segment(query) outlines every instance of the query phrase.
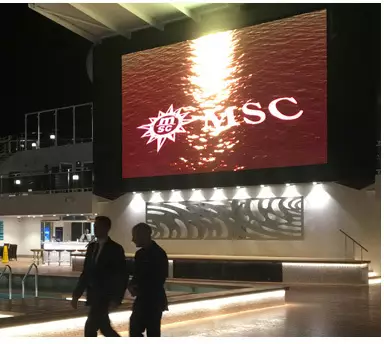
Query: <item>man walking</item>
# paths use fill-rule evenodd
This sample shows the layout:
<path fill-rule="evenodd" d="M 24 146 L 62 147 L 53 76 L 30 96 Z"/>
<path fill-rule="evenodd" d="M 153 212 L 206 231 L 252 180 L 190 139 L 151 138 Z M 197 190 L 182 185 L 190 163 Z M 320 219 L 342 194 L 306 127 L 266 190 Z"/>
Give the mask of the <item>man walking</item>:
<path fill-rule="evenodd" d="M 78 300 L 86 289 L 87 295 L 87 305 L 90 306 L 87 320 L 85 326 L 85 337 L 97 337 L 97 332 L 99 329 L 105 337 L 121 337 L 111 326 L 109 316 L 109 311 L 121 304 L 127 287 L 128 275 L 126 267 L 125 256 L 123 247 L 109 238 L 108 234 L 111 227 L 111 221 L 108 217 L 102 216 L 98 216 L 95 220 L 94 230 L 97 241 L 89 244 L 87 250 L 83 270 L 73 294 L 71 303 L 73 308 L 77 310 Z"/>
<path fill-rule="evenodd" d="M 128 288 L 132 296 L 136 297 L 133 306 L 132 314 L 130 320 L 130 337 L 143 337 L 146 330 L 147 337 L 161 337 L 161 320 L 163 312 L 168 309 L 168 304 L 164 286 L 168 273 L 168 258 L 164 250 L 151 239 L 152 229 L 147 223 L 139 223 L 132 228 L 132 241 L 140 248 L 135 255 L 133 277 L 129 284 Z"/>

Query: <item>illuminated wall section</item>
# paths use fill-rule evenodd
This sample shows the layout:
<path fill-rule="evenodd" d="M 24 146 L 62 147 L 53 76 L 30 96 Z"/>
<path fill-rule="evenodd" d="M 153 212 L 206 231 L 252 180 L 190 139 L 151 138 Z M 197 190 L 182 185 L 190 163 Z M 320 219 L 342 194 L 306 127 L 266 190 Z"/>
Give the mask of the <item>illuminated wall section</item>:
<path fill-rule="evenodd" d="M 361 190 L 355 190 L 333 183 L 310 183 L 291 185 L 270 185 L 258 186 L 208 189 L 172 190 L 162 192 L 128 193 L 113 202 L 101 204 L 98 213 L 110 216 L 114 224 L 111 236 L 121 243 L 127 252 L 134 252 L 135 248 L 131 241 L 131 229 L 135 224 L 146 220 L 146 207 L 148 202 L 159 204 L 172 201 L 178 202 L 193 201 L 197 202 L 210 201 L 226 202 L 230 200 L 241 200 L 261 198 L 269 199 L 279 197 L 303 197 L 303 223 L 302 234 L 299 238 L 279 239 L 268 240 L 256 238 L 249 239 L 239 238 L 235 240 L 221 239 L 212 239 L 208 240 L 179 238 L 169 239 L 155 239 L 171 254 L 236 256 L 322 258 L 327 259 L 333 258 L 340 259 L 351 258 L 353 254 L 352 245 L 348 245 L 346 253 L 344 237 L 338 230 L 342 229 L 358 241 L 362 242 L 369 252 L 364 254 L 364 259 L 371 260 L 374 271 L 380 271 L 380 259 L 381 255 L 380 238 L 380 202 L 376 199 L 374 194 Z M 356 258 L 360 258 L 359 254 L 356 249 Z"/>

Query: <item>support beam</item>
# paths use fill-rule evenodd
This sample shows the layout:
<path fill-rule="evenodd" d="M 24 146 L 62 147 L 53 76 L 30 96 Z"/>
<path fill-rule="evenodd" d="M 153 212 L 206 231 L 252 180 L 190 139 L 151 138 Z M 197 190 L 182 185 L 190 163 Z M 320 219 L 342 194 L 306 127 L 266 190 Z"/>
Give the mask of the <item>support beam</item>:
<path fill-rule="evenodd" d="M 70 3 L 70 5 L 86 15 L 106 27 L 122 36 L 127 38 L 130 39 L 131 37 L 130 32 L 125 32 L 110 20 L 109 20 L 102 15 L 100 11 L 95 11 L 89 8 L 89 4 Z"/>
<path fill-rule="evenodd" d="M 73 21 L 91 26 L 101 29 L 109 29 L 102 25 L 99 23 L 90 22 L 90 21 L 67 15 L 61 13 L 57 13 L 53 11 L 47 9 L 43 9 L 45 13 L 54 15 L 59 17 L 65 20 L 69 20 L 73 22 Z"/>
<path fill-rule="evenodd" d="M 76 26 L 68 21 L 61 18 L 57 15 L 51 13 L 47 13 L 44 9 L 35 4 L 31 3 L 33 4 L 28 4 L 29 8 L 42 15 L 54 22 L 81 36 L 82 37 L 96 44 L 99 40 L 96 36 L 89 32 L 83 29 Z"/>
<path fill-rule="evenodd" d="M 128 3 L 119 3 L 120 6 L 131 13 L 145 22 L 150 25 L 162 31 L 164 30 L 164 25 L 163 25 L 159 23 L 153 18 L 146 13 L 145 13 L 141 10 L 138 9 L 134 4 Z"/>
<path fill-rule="evenodd" d="M 197 23 L 201 21 L 201 19 L 200 15 L 197 14 L 192 12 L 191 10 L 187 8 L 183 5 L 179 3 L 170 2 L 169 4 L 175 8 L 186 16 L 190 18 Z"/>

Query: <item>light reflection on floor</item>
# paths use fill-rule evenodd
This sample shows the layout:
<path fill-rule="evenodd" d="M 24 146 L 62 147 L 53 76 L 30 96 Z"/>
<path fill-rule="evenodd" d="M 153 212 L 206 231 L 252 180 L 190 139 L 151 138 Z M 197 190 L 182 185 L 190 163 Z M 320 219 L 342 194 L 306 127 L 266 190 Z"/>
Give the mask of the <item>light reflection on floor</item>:
<path fill-rule="evenodd" d="M 164 326 L 162 334 L 165 337 L 185 337 L 189 336 L 204 337 L 329 337 L 377 337 L 381 335 L 380 323 L 381 319 L 381 285 L 376 286 L 364 287 L 329 288 L 325 287 L 303 288 L 292 288 L 287 294 L 288 304 L 284 307 L 276 307 L 257 311 L 253 311 L 226 316 Z M 122 336 L 127 336 L 128 332 L 123 332 Z"/>

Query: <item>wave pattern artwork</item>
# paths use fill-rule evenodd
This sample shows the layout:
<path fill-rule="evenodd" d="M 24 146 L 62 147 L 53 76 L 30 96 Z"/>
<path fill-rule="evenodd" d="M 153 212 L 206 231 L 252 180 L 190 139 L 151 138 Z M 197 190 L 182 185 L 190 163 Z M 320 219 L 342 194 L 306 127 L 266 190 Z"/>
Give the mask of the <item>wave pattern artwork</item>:
<path fill-rule="evenodd" d="M 194 202 L 190 201 L 176 202 L 147 203 L 146 212 L 146 221 L 152 227 L 154 239 L 167 240 L 303 240 L 304 212 L 303 197 L 276 197 L 274 198 Z"/>

